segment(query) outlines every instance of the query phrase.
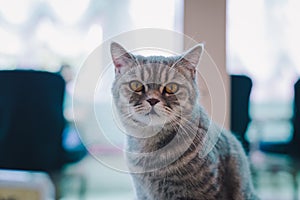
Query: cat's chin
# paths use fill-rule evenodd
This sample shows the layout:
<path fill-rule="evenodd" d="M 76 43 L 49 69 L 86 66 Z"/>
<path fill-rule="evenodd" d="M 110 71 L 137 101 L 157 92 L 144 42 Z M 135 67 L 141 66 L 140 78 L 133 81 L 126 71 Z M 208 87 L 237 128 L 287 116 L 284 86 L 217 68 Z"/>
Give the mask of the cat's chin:
<path fill-rule="evenodd" d="M 168 119 L 164 117 L 161 116 L 154 111 L 152 111 L 148 113 L 143 115 L 138 115 L 134 117 L 134 122 L 135 120 L 136 124 L 141 126 L 142 127 L 162 127 L 167 123 Z"/>
<path fill-rule="evenodd" d="M 142 120 L 141 120 L 142 118 L 138 119 L 140 120 L 135 120 L 125 124 L 126 134 L 134 137 L 137 138 L 149 138 L 154 136 L 158 134 L 161 130 L 165 128 L 166 124 L 161 122 L 164 122 L 160 119 L 150 121 Z"/>

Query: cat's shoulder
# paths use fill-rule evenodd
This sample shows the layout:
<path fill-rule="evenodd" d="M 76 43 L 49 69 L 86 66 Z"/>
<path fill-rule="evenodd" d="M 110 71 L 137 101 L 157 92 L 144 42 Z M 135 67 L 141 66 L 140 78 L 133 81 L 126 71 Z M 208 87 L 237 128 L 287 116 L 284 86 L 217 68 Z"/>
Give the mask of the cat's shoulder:
<path fill-rule="evenodd" d="M 219 153 L 224 154 L 241 153 L 241 151 L 244 151 L 242 147 L 241 143 L 238 139 L 232 132 L 227 130 L 223 128 L 219 128 L 219 134 L 218 139 L 216 143 L 216 149 Z"/>

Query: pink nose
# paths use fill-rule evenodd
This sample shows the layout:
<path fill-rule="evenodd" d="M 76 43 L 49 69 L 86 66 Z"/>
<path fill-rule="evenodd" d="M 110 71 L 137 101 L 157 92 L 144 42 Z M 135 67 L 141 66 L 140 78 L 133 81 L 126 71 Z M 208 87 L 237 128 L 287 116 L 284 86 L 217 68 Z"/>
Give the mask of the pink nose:
<path fill-rule="evenodd" d="M 150 105 L 153 106 L 157 104 L 159 102 L 161 102 L 157 99 L 153 98 L 149 99 L 146 101 L 149 102 Z"/>

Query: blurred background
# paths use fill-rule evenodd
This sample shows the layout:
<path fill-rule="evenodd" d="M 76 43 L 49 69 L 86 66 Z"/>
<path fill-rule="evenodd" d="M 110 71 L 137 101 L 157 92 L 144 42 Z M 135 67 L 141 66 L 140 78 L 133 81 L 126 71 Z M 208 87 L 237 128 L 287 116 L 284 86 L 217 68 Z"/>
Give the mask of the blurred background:
<path fill-rule="evenodd" d="M 227 96 L 218 98 L 221 89 L 216 86 L 212 92 L 212 97 L 218 101 L 207 100 L 207 95 L 203 95 L 202 99 L 204 105 L 208 104 L 216 110 L 213 117 L 220 124 L 225 115 L 225 128 L 231 129 L 242 142 L 249 157 L 256 189 L 261 199 L 300 199 L 298 187 L 300 164 L 298 160 L 300 156 L 300 133 L 298 129 L 300 122 L 298 118 L 299 91 L 297 82 L 300 76 L 300 31 L 299 20 L 300 0 L 254 0 L 250 1 L 240 0 L 111 0 L 0 0 L 0 71 L 31 70 L 49 72 L 62 75 L 66 83 L 63 113 L 69 129 L 62 138 L 64 147 L 84 151 L 73 122 L 72 103 L 73 86 L 76 76 L 85 60 L 94 49 L 105 41 L 119 34 L 139 28 L 159 28 L 176 31 L 185 34 L 199 42 L 205 42 L 207 51 L 215 62 L 222 77 Z M 129 174 L 119 172 L 104 165 L 93 156 L 81 152 L 79 158 L 62 167 L 60 173 L 59 184 L 55 185 L 61 199 L 133 199 L 134 195 Z M 118 164 L 123 154 L 104 145 L 93 147 L 92 151 L 105 156 L 110 162 Z M 88 121 L 91 112 L 82 116 L 85 123 L 77 128 L 81 131 L 92 132 L 96 130 Z M 209 83 L 214 87 L 214 75 L 211 70 L 203 68 Z M 102 99 L 98 103 L 103 107 L 111 107 L 110 102 Z M 187 45 L 178 40 L 178 48 L 184 50 Z M 115 126 L 113 121 L 104 122 L 108 128 Z M 115 138 L 119 144 L 123 143 L 123 138 Z M 50 174 L 55 183 L 56 175 Z M 3 116 L 0 120 L 5 121 Z"/>

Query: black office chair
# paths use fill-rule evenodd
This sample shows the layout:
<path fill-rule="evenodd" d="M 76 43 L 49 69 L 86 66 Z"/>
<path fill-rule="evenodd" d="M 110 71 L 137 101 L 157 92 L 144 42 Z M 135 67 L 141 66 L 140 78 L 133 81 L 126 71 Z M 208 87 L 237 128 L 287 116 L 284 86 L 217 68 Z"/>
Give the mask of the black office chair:
<path fill-rule="evenodd" d="M 231 130 L 241 142 L 247 154 L 249 151 L 249 142 L 245 139 L 245 135 L 248 125 L 251 120 L 249 114 L 249 109 L 250 95 L 252 87 L 252 80 L 248 77 L 244 75 L 232 75 L 230 76 L 231 84 L 231 117 L 230 126 Z"/>
<path fill-rule="evenodd" d="M 299 199 L 298 196 L 298 176 L 300 169 L 300 78 L 294 85 L 294 95 L 293 108 L 294 112 L 291 121 L 293 127 L 292 138 L 289 142 L 259 142 L 259 150 L 264 154 L 266 158 L 264 164 L 268 171 L 272 171 L 274 172 L 281 171 L 285 171 L 289 172 L 292 176 L 293 180 L 293 187 L 294 191 L 293 195 L 295 200 Z"/>
<path fill-rule="evenodd" d="M 290 151 L 292 155 L 298 158 L 300 158 L 300 79 L 295 83 L 294 88 L 294 103 L 293 122 L 292 120 L 293 126 L 293 136 L 291 142 L 291 146 L 292 150 Z"/>
<path fill-rule="evenodd" d="M 60 171 L 65 164 L 78 161 L 84 157 L 87 151 L 68 151 L 63 148 L 63 133 L 66 123 L 63 113 L 63 104 L 65 92 L 65 82 L 61 76 L 54 73 L 29 70 L 9 70 L 5 71 L 0 71 L 0 168 L 5 169 L 36 170 L 52 173 Z"/>
<path fill-rule="evenodd" d="M 288 142 L 260 142 L 260 150 L 264 152 L 275 153 L 280 154 L 284 154 L 300 159 L 300 78 L 294 85 L 294 91 L 293 112 L 293 116 L 291 121 L 293 128 L 292 139 Z"/>

